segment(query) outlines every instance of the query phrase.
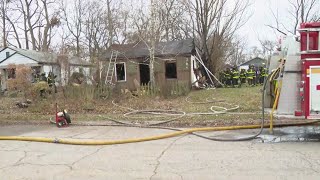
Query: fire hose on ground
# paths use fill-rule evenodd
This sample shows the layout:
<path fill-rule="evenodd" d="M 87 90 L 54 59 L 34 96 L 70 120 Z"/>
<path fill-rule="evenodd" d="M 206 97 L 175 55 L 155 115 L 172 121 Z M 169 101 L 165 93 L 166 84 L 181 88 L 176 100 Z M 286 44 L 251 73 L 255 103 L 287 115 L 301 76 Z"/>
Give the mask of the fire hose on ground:
<path fill-rule="evenodd" d="M 55 138 L 37 137 L 10 136 L 0 136 L 0 140 L 23 141 L 41 142 L 48 143 L 64 144 L 77 145 L 109 145 L 120 144 L 135 143 L 140 142 L 157 140 L 179 136 L 187 134 L 193 134 L 200 137 L 211 140 L 220 141 L 240 141 L 251 140 L 257 137 L 262 133 L 264 128 L 269 126 L 264 123 L 265 119 L 265 115 L 264 108 L 262 108 L 262 114 L 261 125 L 249 125 L 239 126 L 217 127 L 193 128 L 191 129 L 183 130 L 171 128 L 165 128 L 168 129 L 174 130 L 177 132 L 168 133 L 154 136 L 138 138 L 118 140 L 88 140 Z M 208 137 L 197 134 L 195 132 L 223 131 L 228 130 L 253 129 L 256 129 L 259 128 L 259 131 L 255 134 L 247 137 L 226 139 L 212 137 Z M 318 121 L 314 121 L 310 122 L 304 123 L 280 124 L 275 126 L 282 126 L 303 125 L 310 124 L 320 122 Z M 264 107 L 264 101 L 265 89 L 267 81 L 266 79 L 263 86 L 262 101 L 262 107 Z M 159 128 L 150 125 L 148 128 Z M 132 126 L 132 124 L 128 124 L 128 126 Z M 272 73 L 268 78 L 273 75 Z M 226 112 L 226 109 L 222 110 Z"/>

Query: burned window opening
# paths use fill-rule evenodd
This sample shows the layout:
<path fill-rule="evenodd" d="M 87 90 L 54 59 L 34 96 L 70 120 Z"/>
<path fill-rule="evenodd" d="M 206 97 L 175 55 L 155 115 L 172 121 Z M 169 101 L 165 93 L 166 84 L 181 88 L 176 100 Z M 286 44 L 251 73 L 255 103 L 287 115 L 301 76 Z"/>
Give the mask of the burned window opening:
<path fill-rule="evenodd" d="M 166 79 L 176 79 L 177 77 L 177 69 L 176 62 L 168 61 L 170 62 L 166 62 L 165 65 L 165 73 Z"/>
<path fill-rule="evenodd" d="M 125 67 L 125 63 L 117 63 L 116 66 L 116 73 L 117 81 L 126 81 L 126 74 Z"/>
<path fill-rule="evenodd" d="M 145 85 L 149 83 L 150 81 L 150 69 L 149 65 L 145 64 L 139 64 L 140 76 L 140 83 L 141 85 Z"/>
<path fill-rule="evenodd" d="M 14 68 L 10 68 L 12 69 L 7 69 L 8 77 L 8 79 L 15 79 L 16 77 L 16 69 Z"/>

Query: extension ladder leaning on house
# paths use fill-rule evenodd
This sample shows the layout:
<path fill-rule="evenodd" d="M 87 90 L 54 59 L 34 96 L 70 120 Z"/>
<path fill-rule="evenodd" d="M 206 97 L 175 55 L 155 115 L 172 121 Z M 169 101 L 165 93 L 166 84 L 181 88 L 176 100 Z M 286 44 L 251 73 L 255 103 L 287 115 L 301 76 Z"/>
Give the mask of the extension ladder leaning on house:
<path fill-rule="evenodd" d="M 108 66 L 105 82 L 106 85 L 114 85 L 112 81 L 113 79 L 117 59 L 118 55 L 119 52 L 117 51 L 113 51 L 112 50 L 111 55 Z"/>

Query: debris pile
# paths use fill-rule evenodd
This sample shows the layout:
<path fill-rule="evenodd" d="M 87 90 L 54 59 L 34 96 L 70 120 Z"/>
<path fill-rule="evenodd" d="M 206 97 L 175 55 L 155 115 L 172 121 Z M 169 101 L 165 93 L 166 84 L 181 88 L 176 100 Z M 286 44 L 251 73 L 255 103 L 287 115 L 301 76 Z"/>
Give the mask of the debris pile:
<path fill-rule="evenodd" d="M 28 108 L 29 106 L 32 102 L 31 100 L 27 99 L 23 102 L 19 101 L 16 101 L 15 105 L 19 108 Z"/>

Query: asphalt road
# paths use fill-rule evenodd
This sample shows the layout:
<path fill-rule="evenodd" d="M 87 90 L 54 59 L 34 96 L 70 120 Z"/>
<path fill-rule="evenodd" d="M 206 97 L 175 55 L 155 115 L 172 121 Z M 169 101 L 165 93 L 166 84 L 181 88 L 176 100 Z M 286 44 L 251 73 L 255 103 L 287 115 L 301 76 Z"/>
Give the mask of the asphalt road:
<path fill-rule="evenodd" d="M 138 179 L 170 179 L 174 180 L 185 179 L 203 180 L 207 179 L 250 180 L 264 179 L 268 180 L 281 179 L 299 180 L 320 179 L 320 131 L 319 127 L 298 127 L 291 128 L 276 129 L 273 136 L 266 134 L 255 140 L 243 142 L 219 142 L 211 141 L 190 135 L 161 140 L 131 144 L 104 146 L 87 146 L 67 145 L 31 142 L 0 141 L 0 179 L 53 180 L 75 180 Z M 54 126 L 31 126 L 14 125 L 0 127 L 0 135 L 10 135 L 89 139 L 120 139 L 156 135 L 168 132 L 170 130 L 146 129 L 119 127 L 71 127 L 58 129 Z M 240 130 L 242 131 L 205 133 L 209 136 L 243 136 L 254 132 L 256 130 Z"/>

